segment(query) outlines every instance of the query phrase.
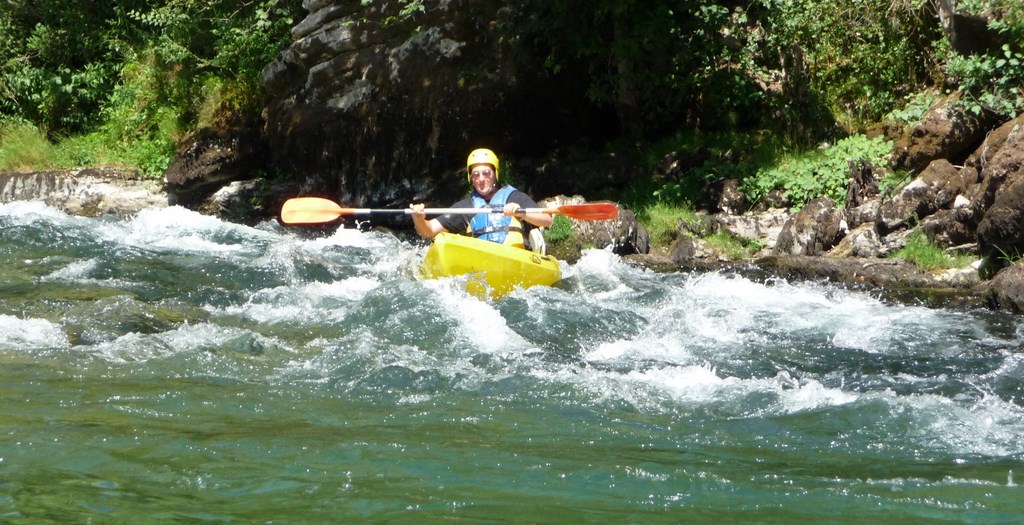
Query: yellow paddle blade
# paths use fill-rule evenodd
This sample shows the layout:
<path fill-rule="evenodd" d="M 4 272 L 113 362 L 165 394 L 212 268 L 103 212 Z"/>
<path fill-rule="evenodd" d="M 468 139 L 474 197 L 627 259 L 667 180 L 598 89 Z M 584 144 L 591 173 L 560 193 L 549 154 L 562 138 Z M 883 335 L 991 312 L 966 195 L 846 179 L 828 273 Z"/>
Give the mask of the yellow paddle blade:
<path fill-rule="evenodd" d="M 314 197 L 301 197 L 287 200 L 283 205 L 280 216 L 283 223 L 288 224 L 318 224 L 331 222 L 343 215 L 352 214 L 352 208 L 344 208 L 329 199 Z"/>

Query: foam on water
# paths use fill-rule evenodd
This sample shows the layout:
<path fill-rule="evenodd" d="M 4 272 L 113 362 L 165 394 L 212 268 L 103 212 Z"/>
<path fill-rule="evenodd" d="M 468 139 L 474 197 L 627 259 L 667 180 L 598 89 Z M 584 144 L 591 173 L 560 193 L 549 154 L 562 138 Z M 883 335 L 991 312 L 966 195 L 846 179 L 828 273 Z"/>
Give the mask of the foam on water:
<path fill-rule="evenodd" d="M 45 204 L 43 201 L 34 200 L 32 201 L 13 201 L 0 204 L 0 217 L 5 225 L 30 225 L 40 223 L 77 223 L 79 220 Z"/>
<path fill-rule="evenodd" d="M 319 251 L 332 247 L 352 247 L 370 249 L 376 249 L 389 247 L 389 243 L 386 243 L 383 238 L 375 234 L 362 232 L 356 229 L 342 228 L 338 228 L 332 235 L 305 241 L 302 244 L 309 249 Z"/>
<path fill-rule="evenodd" d="M 225 313 L 231 315 L 242 315 L 261 323 L 306 323 L 313 321 L 320 323 L 340 321 L 347 311 L 345 306 L 359 301 L 369 292 L 379 286 L 381 282 L 369 277 L 357 276 L 329 283 L 310 283 L 277 287 L 258 291 L 245 303 L 221 308 L 208 307 L 209 311 Z"/>
<path fill-rule="evenodd" d="M 125 224 L 115 223 L 102 230 L 107 241 L 143 249 L 181 253 L 197 253 L 242 254 L 251 253 L 250 244 L 274 241 L 279 235 L 247 226 L 230 223 L 177 206 L 154 208 L 143 210 Z"/>
<path fill-rule="evenodd" d="M 210 363 L 224 353 L 233 353 L 258 355 L 259 351 L 252 351 L 251 347 L 280 347 L 276 341 L 244 329 L 227 327 L 211 323 L 200 323 L 195 325 L 185 324 L 173 330 L 152 334 L 129 333 L 112 340 L 89 346 L 77 348 L 83 353 L 113 363 L 128 363 L 147 362 L 178 356 L 204 363 Z"/>
<path fill-rule="evenodd" d="M 441 305 L 441 312 L 459 325 L 460 336 L 480 352 L 492 354 L 518 353 L 529 349 L 530 345 L 509 328 L 506 321 L 492 303 L 487 300 L 478 298 L 468 293 L 465 288 L 465 280 L 458 278 L 431 279 L 423 282 L 424 286 L 433 292 Z"/>
<path fill-rule="evenodd" d="M 100 279 L 89 276 L 100 268 L 102 261 L 96 258 L 91 258 L 73 262 L 42 277 L 40 281 L 47 282 L 67 282 L 79 284 L 91 284 L 114 287 L 115 288 L 125 288 L 134 283 L 123 279 L 112 278 Z"/>
<path fill-rule="evenodd" d="M 0 315 L 0 349 L 24 352 L 36 350 L 65 349 L 71 347 L 68 339 L 61 326 L 44 319 L 23 319 L 9 315 Z"/>
<path fill-rule="evenodd" d="M 563 280 L 578 281 L 581 289 L 585 290 L 588 295 L 597 298 L 609 299 L 628 292 L 632 289 L 620 278 L 619 273 L 625 270 L 626 266 L 619 257 L 612 253 L 610 249 L 588 249 L 583 251 L 579 260 L 574 265 L 567 265 L 560 260 Z"/>

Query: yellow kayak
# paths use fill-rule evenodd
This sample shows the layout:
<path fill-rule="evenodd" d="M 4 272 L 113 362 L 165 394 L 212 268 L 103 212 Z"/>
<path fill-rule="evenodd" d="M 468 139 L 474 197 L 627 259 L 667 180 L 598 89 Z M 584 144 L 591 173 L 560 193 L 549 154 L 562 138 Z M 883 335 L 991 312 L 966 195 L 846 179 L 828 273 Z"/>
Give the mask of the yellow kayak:
<path fill-rule="evenodd" d="M 469 274 L 471 278 L 467 286 L 470 293 L 482 298 L 488 291 L 492 298 L 497 299 L 509 294 L 515 289 L 539 285 L 552 285 L 561 279 L 559 262 L 552 256 L 542 255 L 526 250 L 466 236 L 440 232 L 435 238 L 425 257 L 422 269 L 424 277 L 429 279 Z"/>

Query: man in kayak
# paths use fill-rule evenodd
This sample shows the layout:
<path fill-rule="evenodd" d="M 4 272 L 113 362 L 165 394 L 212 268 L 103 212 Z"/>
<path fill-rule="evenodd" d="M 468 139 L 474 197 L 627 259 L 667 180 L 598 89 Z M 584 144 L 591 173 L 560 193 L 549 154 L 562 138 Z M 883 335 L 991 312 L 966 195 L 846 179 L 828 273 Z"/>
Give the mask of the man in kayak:
<path fill-rule="evenodd" d="M 553 221 L 549 213 L 524 213 L 519 210 L 540 207 L 531 197 L 509 185 L 499 186 L 500 166 L 497 156 L 490 149 L 477 149 L 470 154 L 467 161 L 468 179 L 473 191 L 469 197 L 454 204 L 452 208 L 482 208 L 501 209 L 503 213 L 481 213 L 473 215 L 447 214 L 430 219 L 426 218 L 423 204 L 411 204 L 412 217 L 417 233 L 430 240 L 440 232 L 452 232 L 523 248 L 528 229 L 534 227 L 550 227 Z"/>

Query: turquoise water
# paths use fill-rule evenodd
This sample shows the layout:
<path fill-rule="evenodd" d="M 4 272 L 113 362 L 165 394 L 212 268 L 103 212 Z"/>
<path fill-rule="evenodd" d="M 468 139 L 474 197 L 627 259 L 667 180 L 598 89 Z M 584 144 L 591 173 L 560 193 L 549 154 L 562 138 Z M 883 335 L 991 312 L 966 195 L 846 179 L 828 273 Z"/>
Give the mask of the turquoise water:
<path fill-rule="evenodd" d="M 1017 523 L 1024 520 L 1022 488 L 1024 449 L 1024 328 L 1016 317 L 980 310 L 947 310 L 887 303 L 872 296 L 816 283 L 758 282 L 730 274 L 657 274 L 630 266 L 606 251 L 592 250 L 565 271 L 559 287 L 522 290 L 500 301 L 482 301 L 466 294 L 458 280 L 419 281 L 414 276 L 425 246 L 387 233 L 297 231 L 266 222 L 252 229 L 175 208 L 148 210 L 128 220 L 72 218 L 39 203 L 0 204 L 0 523 L 422 523 L 426 522 L 579 523 Z"/>

